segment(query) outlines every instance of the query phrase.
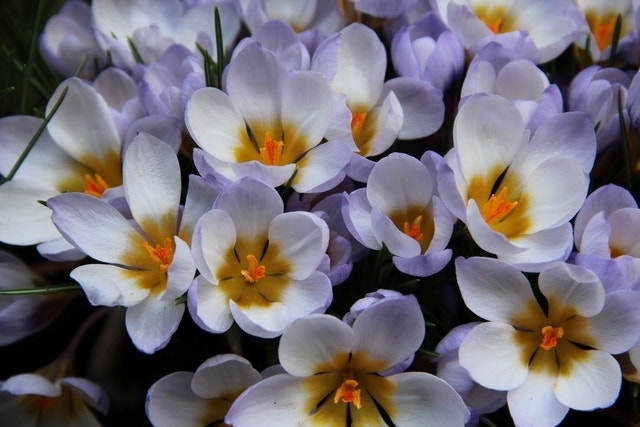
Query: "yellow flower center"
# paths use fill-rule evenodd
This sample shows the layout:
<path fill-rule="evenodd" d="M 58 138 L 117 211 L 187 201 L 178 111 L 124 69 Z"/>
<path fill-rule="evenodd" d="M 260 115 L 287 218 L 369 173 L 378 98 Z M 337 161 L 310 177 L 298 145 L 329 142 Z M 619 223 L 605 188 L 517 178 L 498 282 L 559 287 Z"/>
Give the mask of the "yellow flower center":
<path fill-rule="evenodd" d="M 147 241 L 143 242 L 144 247 L 153 261 L 158 265 L 161 272 L 166 273 L 173 259 L 174 253 L 173 243 L 171 238 L 167 237 L 162 244 L 156 244 L 155 246 L 151 246 Z"/>
<path fill-rule="evenodd" d="M 260 265 L 258 260 L 253 254 L 249 254 L 246 258 L 248 262 L 248 268 L 241 271 L 241 274 L 245 280 L 249 283 L 254 283 L 265 277 L 266 273 L 266 268 L 264 265 Z"/>
<path fill-rule="evenodd" d="M 367 114 L 366 112 L 361 112 L 359 113 L 352 113 L 351 125 L 352 133 L 354 137 L 358 136 L 361 133 L 364 121 L 365 121 Z"/>
<path fill-rule="evenodd" d="M 543 327 L 541 331 L 542 335 L 542 340 L 540 344 L 540 347 L 545 350 L 549 350 L 556 347 L 558 340 L 564 336 L 564 327 L 555 327 L 548 325 Z"/>
<path fill-rule="evenodd" d="M 346 379 L 340 386 L 336 391 L 334 397 L 334 403 L 337 403 L 341 400 L 346 403 L 353 403 L 356 408 L 359 409 L 361 408 L 361 401 L 360 396 L 361 390 L 357 389 L 358 383 L 355 379 Z"/>
<path fill-rule="evenodd" d="M 284 146 L 284 142 L 280 140 L 275 140 L 271 137 L 270 133 L 266 133 L 263 147 L 260 150 L 260 155 L 263 163 L 267 165 L 279 165 Z"/>
<path fill-rule="evenodd" d="M 92 175 L 90 174 L 84 174 L 85 182 L 84 193 L 91 195 L 98 198 L 102 198 L 103 193 L 110 187 L 100 174 L 96 173 Z"/>
<path fill-rule="evenodd" d="M 585 15 L 589 26 L 594 37 L 596 44 L 601 52 L 611 44 L 617 16 L 610 14 L 605 16 L 601 16 L 593 12 L 587 12 Z"/>
<path fill-rule="evenodd" d="M 474 8 L 474 12 L 479 19 L 495 34 L 501 33 L 510 31 L 505 27 L 505 19 L 507 11 L 503 7 L 499 7 L 489 8 L 483 5 Z"/>
<path fill-rule="evenodd" d="M 504 186 L 497 195 L 493 193 L 490 198 L 483 206 L 481 212 L 483 217 L 487 224 L 492 225 L 501 221 L 517 206 L 518 202 L 516 201 L 507 201 L 506 198 L 508 191 L 508 187 Z"/>
<path fill-rule="evenodd" d="M 424 236 L 422 232 L 422 222 L 423 216 L 419 215 L 413 220 L 411 224 L 407 221 L 404 222 L 403 228 L 403 232 L 418 242 L 418 243 L 422 243 L 424 239 Z"/>

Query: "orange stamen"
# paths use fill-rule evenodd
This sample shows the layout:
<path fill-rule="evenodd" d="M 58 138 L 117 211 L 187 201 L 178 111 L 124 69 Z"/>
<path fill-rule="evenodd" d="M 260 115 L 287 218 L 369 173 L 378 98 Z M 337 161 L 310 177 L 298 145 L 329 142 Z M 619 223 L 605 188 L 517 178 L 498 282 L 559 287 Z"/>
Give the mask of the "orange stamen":
<path fill-rule="evenodd" d="M 411 224 L 407 221 L 404 222 L 403 227 L 403 232 L 409 236 L 414 239 L 420 244 L 424 240 L 424 236 L 421 230 L 422 215 L 419 215 L 413 220 Z"/>
<path fill-rule="evenodd" d="M 101 198 L 103 194 L 109 187 L 105 180 L 97 173 L 93 174 L 95 175 L 87 174 L 84 175 L 85 179 L 85 184 L 84 193 L 94 196 L 94 197 Z"/>
<path fill-rule="evenodd" d="M 508 187 L 504 186 L 498 194 L 499 195 L 492 194 L 489 200 L 483 205 L 481 213 L 487 224 L 491 225 L 501 221 L 516 207 L 518 203 L 517 201 L 509 202 L 505 200 L 508 192 Z"/>
<path fill-rule="evenodd" d="M 358 382 L 352 379 L 346 379 L 340 386 L 336 391 L 334 398 L 334 403 L 337 403 L 341 400 L 346 403 L 353 403 L 357 409 L 361 409 L 361 403 L 360 394 L 361 390 L 357 389 Z"/>
<path fill-rule="evenodd" d="M 564 336 L 564 331 L 563 327 L 553 327 L 548 325 L 548 326 L 543 327 L 541 331 L 543 336 L 541 341 L 540 347 L 545 350 L 549 350 L 552 348 L 556 347 L 558 340 Z"/>
<path fill-rule="evenodd" d="M 367 114 L 366 112 L 361 112 L 359 113 L 352 113 L 351 126 L 353 136 L 357 136 L 361 131 L 363 126 L 363 124 L 366 118 Z"/>
<path fill-rule="evenodd" d="M 279 165 L 284 146 L 284 142 L 280 140 L 274 140 L 268 132 L 265 136 L 264 146 L 260 149 L 260 153 L 263 163 L 269 165 Z"/>
<path fill-rule="evenodd" d="M 486 20 L 488 21 L 483 20 L 483 21 L 487 26 L 494 34 L 498 34 L 502 25 L 503 20 L 500 18 L 495 18 L 495 19 L 491 21 Z"/>
<path fill-rule="evenodd" d="M 247 259 L 249 265 L 248 269 L 241 270 L 241 274 L 248 283 L 254 283 L 266 276 L 266 268 L 264 265 L 260 265 L 258 259 L 252 254 L 248 254 Z"/>
<path fill-rule="evenodd" d="M 174 251 L 172 241 L 171 239 L 167 237 L 162 244 L 156 244 L 155 247 L 151 246 L 149 243 L 145 242 L 142 244 L 147 251 L 152 260 L 157 263 L 160 269 L 164 274 L 168 269 L 173 259 Z"/>

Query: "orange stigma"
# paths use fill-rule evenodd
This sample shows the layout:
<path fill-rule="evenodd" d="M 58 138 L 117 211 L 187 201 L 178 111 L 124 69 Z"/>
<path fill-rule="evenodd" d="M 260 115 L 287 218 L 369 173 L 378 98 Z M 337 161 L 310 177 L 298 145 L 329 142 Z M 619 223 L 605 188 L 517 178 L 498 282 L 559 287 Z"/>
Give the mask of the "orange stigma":
<path fill-rule="evenodd" d="M 155 247 L 146 242 L 143 243 L 144 247 L 147 251 L 152 260 L 159 266 L 161 272 L 166 273 L 173 259 L 174 251 L 172 241 L 171 239 L 167 237 L 162 244 L 156 244 Z"/>
<path fill-rule="evenodd" d="M 595 40 L 595 42 L 599 49 L 601 51 L 605 50 L 612 42 L 615 25 L 617 17 L 613 15 L 601 16 L 592 12 L 587 12 L 586 17 L 587 21 Z"/>
<path fill-rule="evenodd" d="M 558 340 L 564 336 L 564 331 L 563 327 L 553 327 L 548 325 L 543 327 L 541 331 L 542 335 L 542 341 L 540 347 L 545 350 L 549 350 L 556 347 Z"/>
<path fill-rule="evenodd" d="M 266 276 L 266 268 L 264 265 L 260 265 L 258 260 L 253 254 L 249 254 L 246 258 L 249 264 L 248 269 L 242 269 L 241 274 L 248 283 L 254 283 Z"/>
<path fill-rule="evenodd" d="M 356 408 L 359 409 L 361 408 L 361 403 L 360 394 L 361 390 L 357 389 L 358 382 L 352 379 L 346 379 L 340 386 L 336 391 L 334 398 L 334 403 L 337 403 L 341 400 L 346 403 L 353 403 Z"/>
<path fill-rule="evenodd" d="M 351 125 L 352 133 L 355 137 L 356 136 L 361 132 L 363 125 L 364 122 L 366 118 L 367 114 L 366 112 L 362 112 L 358 113 L 352 113 Z"/>
<path fill-rule="evenodd" d="M 489 200 L 484 205 L 482 208 L 481 213 L 487 224 L 492 225 L 501 221 L 516 207 L 518 203 L 517 201 L 509 202 L 505 200 L 508 192 L 508 187 L 504 186 L 498 194 L 499 195 L 492 194 Z"/>
<path fill-rule="evenodd" d="M 507 16 L 508 12 L 504 7 L 500 6 L 490 8 L 484 5 L 479 5 L 472 9 L 477 17 L 495 34 L 508 31 L 504 27 L 504 20 Z"/>
<path fill-rule="evenodd" d="M 262 160 L 264 164 L 269 165 L 279 165 L 284 146 L 284 142 L 280 140 L 275 140 L 271 137 L 270 133 L 266 133 L 264 142 L 264 146 L 260 150 L 260 155 Z"/>
<path fill-rule="evenodd" d="M 96 173 L 94 175 L 88 174 L 84 175 L 85 180 L 85 184 L 84 193 L 91 195 L 98 198 L 101 198 L 103 194 L 109 187 L 105 180 L 102 178 L 100 174 Z"/>
<path fill-rule="evenodd" d="M 424 235 L 421 231 L 422 220 L 423 218 L 421 214 L 413 220 L 411 224 L 407 221 L 404 222 L 403 228 L 403 232 L 421 244 L 424 239 Z"/>

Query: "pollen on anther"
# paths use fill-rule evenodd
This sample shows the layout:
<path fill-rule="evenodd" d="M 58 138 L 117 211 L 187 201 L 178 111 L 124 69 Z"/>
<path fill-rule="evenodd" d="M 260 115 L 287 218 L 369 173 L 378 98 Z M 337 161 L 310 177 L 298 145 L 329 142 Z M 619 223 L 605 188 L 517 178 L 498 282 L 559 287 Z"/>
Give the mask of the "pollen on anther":
<path fill-rule="evenodd" d="M 107 183 L 102 177 L 101 175 L 96 173 L 92 175 L 90 174 L 84 174 L 85 184 L 84 193 L 91 195 L 98 198 L 101 198 L 103 194 L 109 187 Z"/>
<path fill-rule="evenodd" d="M 421 244 L 424 239 L 424 235 L 421 230 L 423 216 L 419 214 L 409 225 L 409 221 L 405 221 L 403 225 L 403 232 Z"/>
<path fill-rule="evenodd" d="M 143 242 L 144 247 L 153 261 L 157 264 L 161 272 L 167 272 L 170 265 L 173 259 L 174 252 L 172 240 L 167 237 L 162 244 L 157 244 L 153 246 L 147 242 Z"/>
<path fill-rule="evenodd" d="M 564 336 L 564 327 L 555 327 L 548 325 L 543 327 L 541 331 L 542 335 L 542 342 L 540 343 L 540 347 L 545 350 L 549 350 L 557 346 L 558 340 Z"/>
<path fill-rule="evenodd" d="M 489 200 L 482 206 L 482 215 L 487 224 L 491 225 L 501 221 L 517 206 L 518 202 L 516 201 L 507 201 L 506 198 L 508 191 L 508 187 L 504 186 L 498 194 L 492 194 Z"/>
<path fill-rule="evenodd" d="M 358 383 L 355 379 L 346 379 L 340 386 L 336 391 L 334 398 L 334 403 L 337 403 L 341 400 L 346 403 L 353 403 L 356 408 L 361 409 L 361 398 L 360 396 L 361 390 L 357 389 Z"/>
<path fill-rule="evenodd" d="M 264 265 L 260 265 L 258 260 L 253 254 L 249 254 L 246 258 L 248 262 L 248 268 L 241 270 L 241 274 L 245 280 L 249 283 L 254 283 L 266 276 L 266 268 Z"/>
<path fill-rule="evenodd" d="M 284 142 L 280 140 L 274 140 L 268 132 L 265 136 L 264 144 L 262 148 L 260 148 L 260 155 L 262 160 L 264 164 L 271 165 L 279 165 L 282 154 L 284 147 Z"/>

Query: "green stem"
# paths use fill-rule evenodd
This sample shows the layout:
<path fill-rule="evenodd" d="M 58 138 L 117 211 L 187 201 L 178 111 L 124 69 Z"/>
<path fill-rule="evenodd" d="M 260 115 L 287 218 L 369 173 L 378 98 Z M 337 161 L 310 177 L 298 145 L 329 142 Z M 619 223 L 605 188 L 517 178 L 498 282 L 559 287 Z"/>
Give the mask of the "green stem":
<path fill-rule="evenodd" d="M 50 294 L 54 293 L 72 291 L 81 290 L 80 286 L 76 284 L 70 284 L 66 285 L 61 285 L 41 287 L 28 288 L 14 289 L 0 289 L 0 296 L 13 296 L 36 295 Z"/>

